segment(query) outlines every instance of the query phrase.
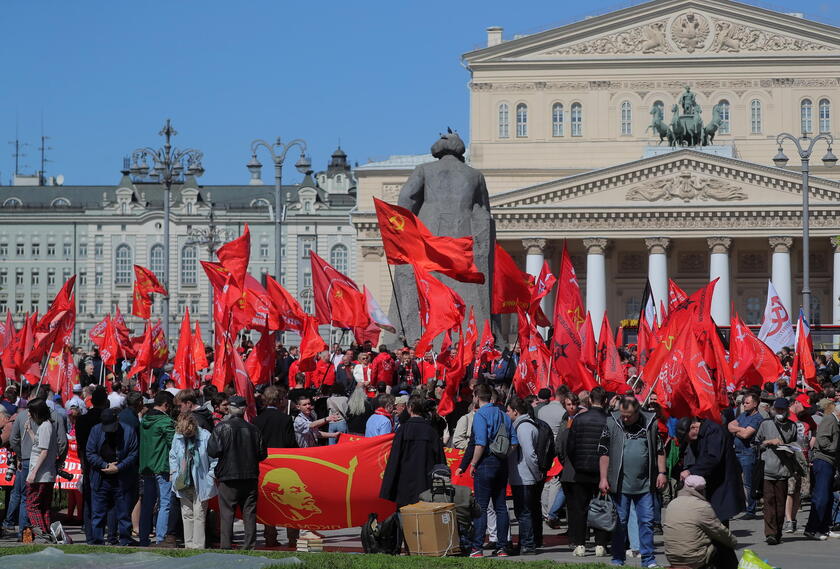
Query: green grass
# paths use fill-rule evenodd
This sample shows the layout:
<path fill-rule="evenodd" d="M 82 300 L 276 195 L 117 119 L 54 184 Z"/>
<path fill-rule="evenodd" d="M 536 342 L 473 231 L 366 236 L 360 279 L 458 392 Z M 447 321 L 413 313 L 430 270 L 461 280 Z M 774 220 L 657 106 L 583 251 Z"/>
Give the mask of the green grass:
<path fill-rule="evenodd" d="M 105 546 L 70 545 L 58 547 L 67 553 L 131 553 L 140 551 L 157 553 L 175 557 L 185 557 L 207 552 L 222 553 L 234 553 L 278 559 L 293 556 L 299 557 L 304 563 L 303 567 L 310 569 L 381 569 L 388 568 L 411 569 L 442 568 L 451 569 L 479 567 L 491 569 L 512 568 L 509 561 L 490 559 L 473 560 L 466 558 L 436 558 L 412 556 L 395 557 L 391 556 L 342 553 L 324 553 L 302 554 L 290 552 L 254 551 L 189 550 L 181 549 L 171 550 L 115 547 Z M 43 545 L 0 547 L 0 556 L 31 553 L 45 549 Z M 557 567 L 558 563 L 551 561 L 516 562 L 513 568 L 526 567 L 530 569 L 548 569 Z M 564 569 L 608 569 L 608 565 L 599 564 L 567 563 L 562 565 Z"/>

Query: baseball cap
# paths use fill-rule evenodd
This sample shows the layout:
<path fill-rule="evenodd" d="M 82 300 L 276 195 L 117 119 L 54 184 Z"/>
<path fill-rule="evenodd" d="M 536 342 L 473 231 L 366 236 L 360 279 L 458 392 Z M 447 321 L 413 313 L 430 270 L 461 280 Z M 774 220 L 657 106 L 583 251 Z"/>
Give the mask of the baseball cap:
<path fill-rule="evenodd" d="M 789 399 L 781 397 L 774 400 L 773 407 L 777 409 L 788 409 L 790 405 Z"/>
<path fill-rule="evenodd" d="M 800 403 L 804 405 L 805 407 L 809 407 L 810 405 L 810 397 L 806 394 L 798 394 L 795 400 Z"/>
<path fill-rule="evenodd" d="M 244 397 L 235 395 L 228 398 L 228 403 L 230 407 L 242 408 L 246 408 L 247 403 Z"/>
<path fill-rule="evenodd" d="M 101 416 L 101 423 L 103 432 L 112 433 L 116 431 L 118 427 L 118 419 L 117 410 L 113 408 L 103 409 Z"/>

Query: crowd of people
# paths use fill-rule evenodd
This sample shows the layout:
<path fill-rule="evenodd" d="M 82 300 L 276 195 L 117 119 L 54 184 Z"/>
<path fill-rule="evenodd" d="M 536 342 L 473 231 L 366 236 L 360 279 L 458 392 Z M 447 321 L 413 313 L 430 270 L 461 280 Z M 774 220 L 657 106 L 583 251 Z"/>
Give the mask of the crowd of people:
<path fill-rule="evenodd" d="M 14 484 L 7 487 L 3 534 L 25 541 L 52 542 L 53 488 L 69 449 L 76 447 L 82 470 L 81 489 L 67 491 L 67 517 L 81 522 L 87 543 L 190 548 L 233 547 L 234 511 L 239 510 L 244 523 L 243 549 L 257 547 L 256 503 L 259 466 L 270 448 L 301 448 L 333 444 L 343 432 L 370 437 L 396 433 L 379 495 L 401 506 L 423 500 L 456 502 L 462 553 L 474 557 L 536 554 L 543 546 L 544 529 L 566 527 L 573 555 L 609 557 L 616 566 L 638 556 L 643 567 L 655 567 L 654 536 L 662 533 L 668 563 L 682 567 L 737 567 L 736 541 L 727 526 L 733 518 L 757 519 L 761 508 L 766 542 L 775 546 L 797 531 L 803 498 L 811 502 L 803 536 L 818 541 L 840 537 L 840 493 L 836 492 L 840 429 L 837 364 L 831 357 L 817 356 L 819 391 L 804 389 L 788 377 L 767 378 L 763 386 L 733 392 L 718 421 L 693 417 L 669 417 L 636 376 L 633 349 L 621 352 L 628 381 L 626 393 L 607 392 L 601 387 L 575 393 L 563 385 L 521 398 L 510 385 L 520 354 L 512 351 L 480 366 L 468 366 L 463 378 L 448 378 L 431 353 L 420 356 L 407 348 L 392 352 L 385 346 L 334 346 L 303 372 L 296 348 L 278 345 L 274 382 L 256 388 L 257 418 L 245 421 L 247 401 L 230 386 L 221 392 L 210 383 L 210 369 L 201 389 L 176 389 L 167 368 L 156 371 L 145 392 L 123 377 L 127 364 L 106 372 L 96 352 L 78 352 L 80 377 L 67 401 L 45 387 L 9 382 L 0 402 L 0 427 Z M 614 528 L 595 527 L 587 514 L 594 502 L 612 502 L 618 517 Z M 436 412 L 448 382 L 458 381 L 454 410 L 443 417 Z M 461 463 L 453 471 L 445 465 L 444 446 L 464 451 Z M 268 548 L 281 545 L 277 527 L 264 527 L 263 542 Z M 451 481 L 466 474 L 473 478 L 472 491 Z M 295 547 L 299 531 L 289 527 L 285 546 Z M 518 529 L 512 536 L 507 488 Z"/>

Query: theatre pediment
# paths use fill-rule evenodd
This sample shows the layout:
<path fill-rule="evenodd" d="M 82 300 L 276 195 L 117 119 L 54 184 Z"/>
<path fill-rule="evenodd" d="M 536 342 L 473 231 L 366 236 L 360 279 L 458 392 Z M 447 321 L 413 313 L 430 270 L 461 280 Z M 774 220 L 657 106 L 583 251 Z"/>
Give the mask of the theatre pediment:
<path fill-rule="evenodd" d="M 511 208 L 541 206 L 546 208 L 573 209 L 605 208 L 628 209 L 718 208 L 722 206 L 741 209 L 773 207 L 795 207 L 801 203 L 801 174 L 797 171 L 781 169 L 689 150 L 681 150 L 665 155 L 653 157 L 605 169 L 589 172 L 491 196 L 491 206 L 499 211 Z M 812 177 L 810 186 L 811 204 L 840 207 L 840 184 L 827 179 Z"/>
<path fill-rule="evenodd" d="M 765 56 L 788 54 L 840 54 L 840 40 L 836 29 L 797 17 L 742 4 L 712 0 L 701 2 L 689 0 L 675 0 L 668 2 L 652 2 L 599 16 L 536 34 L 512 40 L 464 55 L 469 64 L 498 62 L 567 60 L 627 57 L 668 57 L 760 55 Z"/>

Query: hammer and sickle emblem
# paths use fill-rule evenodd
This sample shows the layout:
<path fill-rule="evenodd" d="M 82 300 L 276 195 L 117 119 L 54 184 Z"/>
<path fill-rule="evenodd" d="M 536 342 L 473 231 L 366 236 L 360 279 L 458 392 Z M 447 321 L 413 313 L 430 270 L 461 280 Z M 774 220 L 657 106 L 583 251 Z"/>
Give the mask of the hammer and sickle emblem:
<path fill-rule="evenodd" d="M 336 290 L 334 297 L 338 299 L 342 298 L 343 296 L 343 294 L 341 290 Z"/>
<path fill-rule="evenodd" d="M 405 227 L 406 223 L 405 217 L 399 214 L 395 214 L 388 218 L 389 222 L 396 231 L 403 231 Z"/>

